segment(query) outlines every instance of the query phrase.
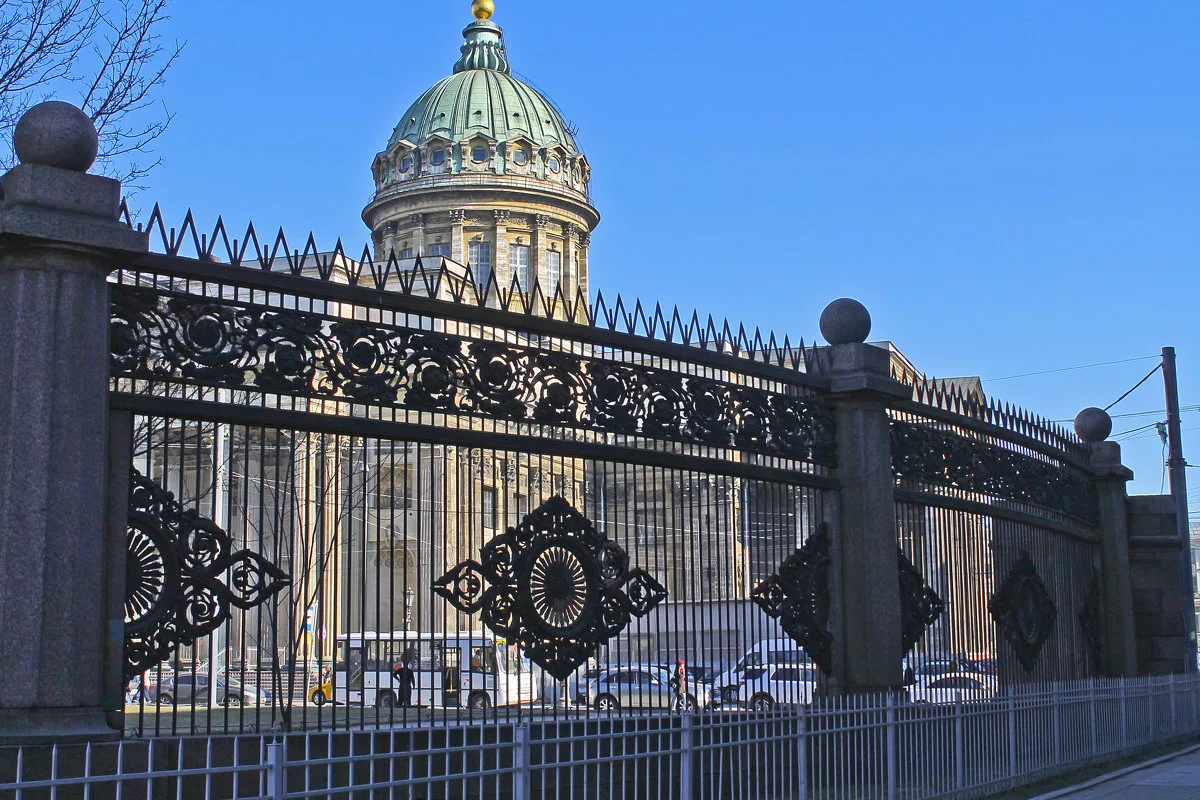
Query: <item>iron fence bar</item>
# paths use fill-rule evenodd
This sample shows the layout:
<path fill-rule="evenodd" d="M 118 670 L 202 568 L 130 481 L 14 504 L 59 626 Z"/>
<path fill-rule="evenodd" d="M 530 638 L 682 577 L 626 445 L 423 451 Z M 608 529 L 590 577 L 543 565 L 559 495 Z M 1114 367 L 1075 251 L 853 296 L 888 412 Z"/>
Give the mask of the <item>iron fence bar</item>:
<path fill-rule="evenodd" d="M 126 270 L 142 270 L 192 280 L 233 284 L 241 287 L 344 302 L 396 312 L 498 327 L 558 337 L 626 351 L 639 352 L 735 372 L 743 372 L 820 391 L 828 391 L 830 379 L 775 364 L 721 352 L 712 341 L 704 346 L 671 342 L 579 323 L 466 303 L 452 302 L 413 294 L 331 282 L 290 273 L 267 271 L 160 254 L 149 253 L 136 256 L 121 267 Z"/>
<path fill-rule="evenodd" d="M 345 415 L 338 415 L 241 405 L 113 391 L 109 395 L 111 408 L 151 416 L 210 423 L 227 423 L 328 434 L 400 440 L 416 443 L 481 448 L 587 460 L 625 462 L 642 466 L 684 470 L 773 482 L 781 482 L 821 489 L 833 489 L 839 485 L 835 479 L 806 472 L 724 459 L 574 440 L 552 439 L 526 435 L 441 427 Z"/>
<path fill-rule="evenodd" d="M 908 503 L 930 506 L 1008 520 L 1020 524 L 1029 525 L 1047 529 L 1093 544 L 1098 544 L 1101 540 L 1099 534 L 1083 525 L 1064 519 L 1058 519 L 1052 516 L 1042 516 L 1009 508 L 1005 504 L 1010 504 L 1016 501 L 1005 500 L 994 505 L 958 497 L 897 487 L 894 492 L 897 503 Z"/>

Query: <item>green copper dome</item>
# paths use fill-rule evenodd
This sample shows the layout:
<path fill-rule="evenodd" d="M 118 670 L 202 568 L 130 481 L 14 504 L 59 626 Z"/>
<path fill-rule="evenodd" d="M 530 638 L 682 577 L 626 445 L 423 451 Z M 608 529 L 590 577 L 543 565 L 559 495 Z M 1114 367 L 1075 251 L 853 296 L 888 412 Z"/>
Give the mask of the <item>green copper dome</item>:
<path fill-rule="evenodd" d="M 436 135 L 454 142 L 460 142 L 481 134 L 500 143 L 523 137 L 539 148 L 562 146 L 568 156 L 578 155 L 579 151 L 570 130 L 553 104 L 536 91 L 511 75 L 499 26 L 486 20 L 477 20 L 463 31 L 466 41 L 452 75 L 440 81 L 424 93 L 405 113 L 389 139 L 388 150 L 401 141 L 417 145 Z"/>

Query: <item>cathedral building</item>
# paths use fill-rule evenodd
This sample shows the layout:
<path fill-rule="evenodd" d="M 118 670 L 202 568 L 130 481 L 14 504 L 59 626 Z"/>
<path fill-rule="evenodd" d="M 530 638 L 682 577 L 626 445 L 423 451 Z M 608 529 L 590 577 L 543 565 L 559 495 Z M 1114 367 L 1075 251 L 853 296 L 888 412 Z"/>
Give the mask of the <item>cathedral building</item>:
<path fill-rule="evenodd" d="M 492 0 L 476 0 L 471 7 L 476 19 L 463 32 L 465 40 L 451 74 L 430 87 L 405 111 L 382 152 L 373 159 L 372 170 L 376 193 L 361 215 L 372 232 L 377 259 L 441 256 L 470 266 L 477 284 L 482 287 L 494 280 L 499 289 L 528 291 L 536 281 L 545 296 L 570 298 L 588 292 L 588 244 L 600 218 L 588 195 L 591 168 L 559 110 L 538 91 L 512 76 L 500 27 L 491 21 Z"/>

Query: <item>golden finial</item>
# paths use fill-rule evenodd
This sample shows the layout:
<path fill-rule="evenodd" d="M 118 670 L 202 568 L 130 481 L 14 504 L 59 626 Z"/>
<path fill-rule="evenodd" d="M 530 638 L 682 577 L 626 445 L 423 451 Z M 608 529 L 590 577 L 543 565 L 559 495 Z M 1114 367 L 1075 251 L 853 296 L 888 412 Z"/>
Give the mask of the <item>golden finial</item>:
<path fill-rule="evenodd" d="M 476 19 L 483 20 L 487 20 L 494 14 L 495 6 L 493 0 L 473 0 L 471 8 L 472 12 Z"/>

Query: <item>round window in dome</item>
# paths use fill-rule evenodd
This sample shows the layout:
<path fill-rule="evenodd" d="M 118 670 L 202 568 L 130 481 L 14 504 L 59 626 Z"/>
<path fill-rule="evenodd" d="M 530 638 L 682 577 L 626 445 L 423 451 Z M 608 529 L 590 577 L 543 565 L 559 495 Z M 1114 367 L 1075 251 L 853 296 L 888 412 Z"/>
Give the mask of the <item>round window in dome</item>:
<path fill-rule="evenodd" d="M 474 162 L 479 163 L 485 162 L 488 157 L 486 149 L 481 146 L 474 146 L 471 151 L 471 157 Z"/>
<path fill-rule="evenodd" d="M 519 165 L 526 165 L 529 161 L 529 153 L 523 148 L 518 147 L 514 149 L 512 157 L 514 162 Z"/>
<path fill-rule="evenodd" d="M 406 172 L 410 170 L 412 166 L 413 161 L 410 156 L 405 156 L 401 161 L 400 168 L 402 172 Z"/>
<path fill-rule="evenodd" d="M 430 163 L 434 166 L 439 166 L 445 163 L 446 159 L 446 153 L 444 149 L 439 148 L 432 151 L 430 159 Z"/>
<path fill-rule="evenodd" d="M 556 173 L 559 172 L 561 167 L 559 159 L 555 156 L 551 156 L 547 161 L 547 165 L 550 170 Z"/>

